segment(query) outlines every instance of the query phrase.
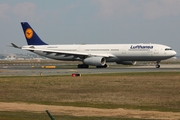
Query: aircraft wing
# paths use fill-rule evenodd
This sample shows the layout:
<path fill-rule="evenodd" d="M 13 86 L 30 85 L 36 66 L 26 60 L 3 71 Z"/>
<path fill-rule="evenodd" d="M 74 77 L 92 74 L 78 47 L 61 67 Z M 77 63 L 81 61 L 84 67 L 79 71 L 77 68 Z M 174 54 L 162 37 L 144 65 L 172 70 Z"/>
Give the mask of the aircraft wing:
<path fill-rule="evenodd" d="M 76 57 L 80 57 L 85 56 L 83 57 L 94 56 L 100 56 L 108 58 L 109 57 L 116 57 L 114 55 L 110 54 L 103 54 L 89 53 L 74 51 L 60 51 L 56 50 L 42 49 L 37 49 L 32 46 L 33 47 L 23 48 L 22 46 L 22 49 L 28 50 L 33 51 L 31 50 L 36 51 L 43 51 L 41 52 L 48 54 L 46 55 L 54 53 L 57 55 L 55 56 L 62 55 L 71 56 L 72 55 Z"/>

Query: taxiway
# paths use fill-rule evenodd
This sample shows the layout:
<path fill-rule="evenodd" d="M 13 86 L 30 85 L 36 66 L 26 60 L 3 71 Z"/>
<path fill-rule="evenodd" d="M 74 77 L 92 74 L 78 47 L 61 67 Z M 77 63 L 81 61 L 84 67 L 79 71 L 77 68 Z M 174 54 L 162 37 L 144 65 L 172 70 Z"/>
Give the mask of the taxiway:
<path fill-rule="evenodd" d="M 162 65 L 161 68 L 158 69 L 153 66 L 138 66 L 120 67 L 113 68 L 99 69 L 95 68 L 83 69 L 68 69 L 64 68 L 60 69 L 46 69 L 41 68 L 19 67 L 20 68 L 10 66 L 6 67 L 1 67 L 0 70 L 0 76 L 38 76 L 55 75 L 70 75 L 73 73 L 78 73 L 83 75 L 84 74 L 95 74 L 112 73 L 121 73 L 138 72 L 180 72 L 180 64 L 171 64 L 166 65 Z"/>

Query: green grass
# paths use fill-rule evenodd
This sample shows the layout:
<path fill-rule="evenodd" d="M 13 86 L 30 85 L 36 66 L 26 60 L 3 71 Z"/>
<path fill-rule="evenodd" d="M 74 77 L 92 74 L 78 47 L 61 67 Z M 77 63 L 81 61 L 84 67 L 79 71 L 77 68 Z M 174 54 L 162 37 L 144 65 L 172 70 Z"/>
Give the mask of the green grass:
<path fill-rule="evenodd" d="M 44 113 L 39 113 L 25 112 L 9 112 L 3 111 L 5 112 L 0 112 L 0 119 L 3 120 L 50 120 L 50 118 Z"/>
<path fill-rule="evenodd" d="M 102 74 L 84 75 L 81 77 L 73 77 L 64 75 L 62 76 L 37 76 L 39 77 L 31 76 L 22 76 L 20 77 L 16 76 L 0 77 L 0 102 L 18 102 L 33 103 L 51 105 L 73 106 L 82 107 L 87 107 L 109 109 L 122 108 L 131 109 L 152 110 L 159 111 L 180 112 L 180 92 L 179 88 L 180 84 L 180 72 L 147 72 L 142 73 L 124 73 Z M 0 116 L 5 120 L 9 120 L 13 115 L 19 115 L 11 120 L 22 119 L 25 117 L 32 119 L 46 119 L 46 117 L 42 117 L 46 114 L 41 113 L 35 113 L 19 112 L 0 112 Z M 101 117 L 79 117 L 59 115 L 54 118 L 63 118 L 71 120 L 82 119 L 90 119 L 94 120 L 99 119 L 106 119 L 115 120 L 119 118 Z M 11 116 L 8 119 L 8 114 Z"/>
<path fill-rule="evenodd" d="M 0 112 L 0 119 L 3 120 L 50 120 L 49 116 L 44 112 L 45 113 L 40 113 L 24 112 Z M 77 116 L 63 115 L 52 115 L 54 119 L 59 120 L 120 120 L 118 119 L 125 120 L 140 120 L 142 119 L 130 118 L 125 118 L 109 117 L 93 117 L 79 116 L 81 117 Z"/>

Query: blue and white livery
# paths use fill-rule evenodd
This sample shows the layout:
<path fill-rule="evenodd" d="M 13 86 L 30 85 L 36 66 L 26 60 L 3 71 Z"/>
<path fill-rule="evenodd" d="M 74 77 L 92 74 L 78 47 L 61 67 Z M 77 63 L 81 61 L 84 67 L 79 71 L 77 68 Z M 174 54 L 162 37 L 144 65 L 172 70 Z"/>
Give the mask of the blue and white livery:
<path fill-rule="evenodd" d="M 30 51 L 39 55 L 49 58 L 58 60 L 73 61 L 80 61 L 83 63 L 78 65 L 78 68 L 88 68 L 89 66 L 90 65 L 95 66 L 98 68 L 106 68 L 107 66 L 107 62 L 115 62 L 118 64 L 124 64 L 133 65 L 138 61 L 156 61 L 156 68 L 160 68 L 160 61 L 163 60 L 168 59 L 175 56 L 176 54 L 177 53 L 168 46 L 159 44 L 83 44 L 61 45 L 50 45 L 41 40 L 34 30 L 32 28 L 27 22 L 21 22 L 21 23 L 24 33 L 28 45 L 20 47 L 12 43 L 11 43 L 13 47 Z"/>

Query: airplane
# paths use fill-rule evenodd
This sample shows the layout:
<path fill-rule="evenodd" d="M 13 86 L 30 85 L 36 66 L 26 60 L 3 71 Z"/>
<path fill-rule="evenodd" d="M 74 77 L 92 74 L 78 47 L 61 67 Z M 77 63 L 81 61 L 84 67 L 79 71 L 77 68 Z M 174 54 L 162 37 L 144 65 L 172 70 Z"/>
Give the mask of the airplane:
<path fill-rule="evenodd" d="M 29 51 L 45 57 L 57 60 L 72 61 L 80 61 L 83 63 L 77 65 L 77 68 L 89 68 L 89 65 L 94 66 L 96 66 L 96 68 L 106 68 L 108 62 L 114 62 L 118 64 L 129 65 L 135 65 L 137 60 L 138 61 L 156 61 L 156 68 L 160 68 L 160 62 L 163 60 L 168 59 L 175 56 L 176 55 L 176 51 L 172 50 L 169 46 L 158 44 L 105 44 L 75 44 L 69 45 L 71 44 L 59 45 L 50 45 L 46 43 L 42 40 L 40 38 L 28 23 L 29 22 L 21 22 L 21 25 L 28 45 L 27 45 L 20 47 L 18 46 L 13 43 L 11 43 L 12 47 Z"/>

